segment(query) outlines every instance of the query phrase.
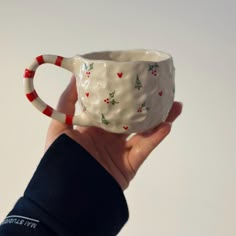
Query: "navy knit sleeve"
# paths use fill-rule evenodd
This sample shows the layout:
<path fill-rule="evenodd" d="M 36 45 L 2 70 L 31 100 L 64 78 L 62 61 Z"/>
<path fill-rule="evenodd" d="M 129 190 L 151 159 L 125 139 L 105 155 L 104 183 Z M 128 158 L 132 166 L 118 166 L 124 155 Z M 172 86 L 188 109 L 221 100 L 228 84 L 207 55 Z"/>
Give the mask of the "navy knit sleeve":
<path fill-rule="evenodd" d="M 63 134 L 54 142 L 45 154 L 25 191 L 24 195 L 18 201 L 13 209 L 2 223 L 0 227 L 0 236 L 26 236 L 31 235 L 42 236 L 68 236 L 72 235 L 87 236 L 108 236 L 117 235 L 128 219 L 128 207 L 122 190 L 115 180 L 88 152 L 72 139 Z"/>

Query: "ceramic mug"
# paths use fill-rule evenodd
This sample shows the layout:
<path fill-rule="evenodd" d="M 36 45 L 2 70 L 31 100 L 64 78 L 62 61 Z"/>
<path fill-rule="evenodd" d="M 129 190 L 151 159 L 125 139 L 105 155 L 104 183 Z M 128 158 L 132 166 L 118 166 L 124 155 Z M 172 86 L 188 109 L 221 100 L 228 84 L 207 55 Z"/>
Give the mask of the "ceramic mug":
<path fill-rule="evenodd" d="M 26 97 L 36 108 L 44 114 L 63 123 L 81 126 L 95 126 L 114 133 L 136 133 L 146 131 L 158 125 L 166 119 L 173 103 L 175 86 L 174 79 L 175 70 L 171 55 L 160 51 L 150 50 L 124 50 L 122 51 L 106 51 L 90 53 L 69 58 L 53 55 L 42 55 L 37 57 L 25 71 L 24 76 L 24 85 Z M 33 80 L 37 68 L 44 63 L 54 64 L 70 71 L 75 75 L 77 83 L 78 97 L 78 114 L 74 115 L 66 114 L 56 111 L 39 97 L 34 87 Z"/>

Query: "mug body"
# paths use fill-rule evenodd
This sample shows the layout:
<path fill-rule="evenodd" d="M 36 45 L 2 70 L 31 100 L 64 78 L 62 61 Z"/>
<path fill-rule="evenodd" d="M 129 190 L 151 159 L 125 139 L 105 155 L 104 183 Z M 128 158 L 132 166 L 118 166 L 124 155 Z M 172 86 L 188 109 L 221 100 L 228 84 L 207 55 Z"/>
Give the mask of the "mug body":
<path fill-rule="evenodd" d="M 158 125 L 166 119 L 173 103 L 174 97 L 174 75 L 175 71 L 172 58 L 169 54 L 163 52 L 150 50 L 126 50 L 122 51 L 112 51 L 96 52 L 74 57 L 74 71 L 77 81 L 77 85 L 80 111 L 91 126 L 96 126 L 111 132 L 118 133 L 134 133 L 146 131 Z"/>

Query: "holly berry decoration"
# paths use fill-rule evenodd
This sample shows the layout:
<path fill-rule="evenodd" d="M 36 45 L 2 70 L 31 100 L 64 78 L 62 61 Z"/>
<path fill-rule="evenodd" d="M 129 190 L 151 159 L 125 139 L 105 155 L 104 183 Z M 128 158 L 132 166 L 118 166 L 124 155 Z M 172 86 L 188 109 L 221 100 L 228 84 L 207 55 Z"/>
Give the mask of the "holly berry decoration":
<path fill-rule="evenodd" d="M 110 93 L 109 94 L 109 98 L 104 99 L 104 102 L 108 104 L 111 103 L 114 107 L 114 105 L 119 103 L 120 102 L 116 101 L 114 97 L 115 97 L 115 91 L 114 91 Z"/>
<path fill-rule="evenodd" d="M 157 76 L 157 68 L 160 66 L 156 63 L 152 64 L 149 64 L 149 70 L 147 71 L 150 71 L 152 75 Z"/>
<path fill-rule="evenodd" d="M 109 98 L 105 98 L 107 99 L 104 99 L 104 102 L 108 104 L 110 103 Z"/>
<path fill-rule="evenodd" d="M 145 111 L 143 110 L 147 110 L 147 111 L 151 109 L 145 105 L 147 104 L 145 102 L 142 104 L 141 105 L 138 109 L 137 112 L 140 112 L 138 113 Z"/>
<path fill-rule="evenodd" d="M 91 72 L 91 71 L 93 68 L 94 63 L 89 63 L 91 64 L 86 65 L 88 64 L 85 64 L 86 74 L 89 79 Z"/>

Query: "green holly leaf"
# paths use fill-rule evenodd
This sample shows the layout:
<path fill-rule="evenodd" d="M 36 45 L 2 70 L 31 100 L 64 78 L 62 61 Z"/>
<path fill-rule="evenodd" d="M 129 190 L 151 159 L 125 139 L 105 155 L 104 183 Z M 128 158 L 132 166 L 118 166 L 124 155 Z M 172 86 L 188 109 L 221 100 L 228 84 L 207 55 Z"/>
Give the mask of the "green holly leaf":
<path fill-rule="evenodd" d="M 90 66 L 89 69 L 89 71 L 93 69 L 93 67 L 94 63 L 92 63 L 88 66 Z"/>
<path fill-rule="evenodd" d="M 158 68 L 159 66 L 156 62 L 154 65 L 155 68 Z"/>
<path fill-rule="evenodd" d="M 113 99 L 111 102 L 112 105 L 115 106 L 113 105 L 120 103 L 118 102 Z"/>
<path fill-rule="evenodd" d="M 110 98 L 113 98 L 115 94 L 115 91 L 111 92 L 113 93 L 109 93 Z"/>
<path fill-rule="evenodd" d="M 149 70 L 147 71 L 152 71 L 153 67 L 152 65 L 149 65 Z"/>
<path fill-rule="evenodd" d="M 107 120 L 106 119 L 103 113 L 102 116 L 102 123 L 106 125 L 108 125 L 110 122 Z"/>

